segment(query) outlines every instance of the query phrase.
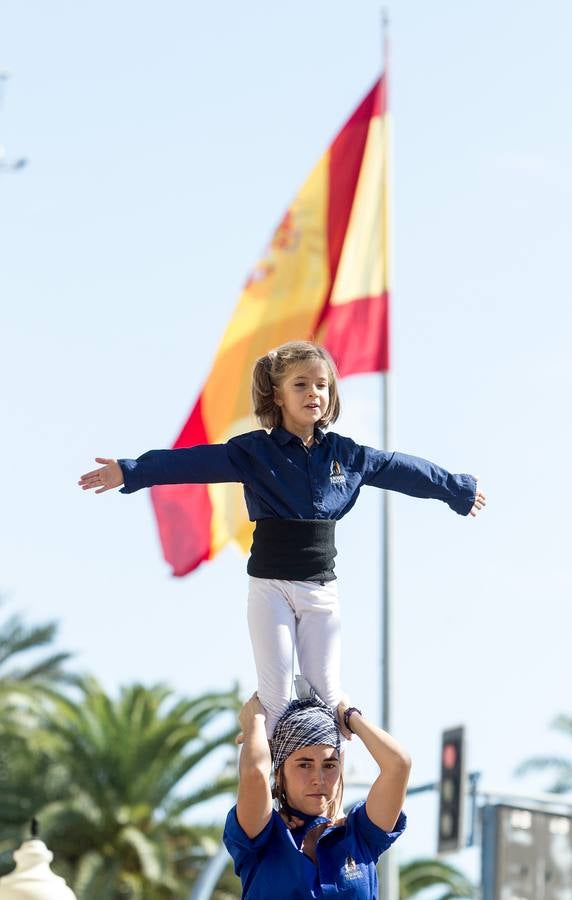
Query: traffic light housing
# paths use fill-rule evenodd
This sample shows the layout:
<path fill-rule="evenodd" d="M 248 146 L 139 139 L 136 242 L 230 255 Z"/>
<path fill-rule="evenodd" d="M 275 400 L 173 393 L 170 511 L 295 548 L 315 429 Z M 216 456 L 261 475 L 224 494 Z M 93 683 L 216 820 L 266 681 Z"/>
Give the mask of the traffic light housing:
<path fill-rule="evenodd" d="M 456 850 L 464 846 L 464 807 L 465 785 L 465 748 L 464 727 L 450 728 L 442 733 L 441 744 L 439 794 L 438 833 L 438 853 L 447 852 Z"/>

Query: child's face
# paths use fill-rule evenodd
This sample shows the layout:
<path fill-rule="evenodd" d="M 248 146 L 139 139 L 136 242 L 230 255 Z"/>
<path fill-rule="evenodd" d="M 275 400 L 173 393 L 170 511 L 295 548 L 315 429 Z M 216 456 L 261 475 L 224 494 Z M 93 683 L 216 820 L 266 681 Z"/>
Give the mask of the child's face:
<path fill-rule="evenodd" d="M 313 429 L 317 422 L 325 415 L 329 402 L 329 374 L 327 364 L 321 360 L 317 359 L 303 364 L 292 366 L 285 374 L 279 386 L 275 391 L 275 401 L 281 410 L 283 427 L 290 432 L 301 436 L 313 433 Z"/>

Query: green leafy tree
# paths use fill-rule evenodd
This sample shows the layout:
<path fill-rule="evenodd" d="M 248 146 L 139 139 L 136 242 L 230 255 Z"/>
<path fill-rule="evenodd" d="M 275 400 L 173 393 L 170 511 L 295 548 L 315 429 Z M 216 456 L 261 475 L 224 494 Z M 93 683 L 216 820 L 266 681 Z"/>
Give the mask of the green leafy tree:
<path fill-rule="evenodd" d="M 518 776 L 524 776 L 532 773 L 544 771 L 552 771 L 554 778 L 547 791 L 561 794 L 572 791 L 572 758 L 561 756 L 536 756 L 525 760 L 517 769 L 515 773 Z M 559 732 L 568 738 L 572 738 L 572 716 L 560 715 L 551 724 L 552 729 Z"/>
<path fill-rule="evenodd" d="M 85 679 L 79 686 L 79 699 L 48 691 L 36 736 L 37 747 L 43 750 L 34 770 L 43 794 L 41 807 L 36 810 L 43 836 L 55 855 L 56 865 L 81 900 L 166 900 L 183 897 L 220 835 L 220 829 L 191 826 L 184 820 L 188 812 L 212 797 L 235 790 L 234 769 L 191 786 L 193 773 L 215 752 L 233 745 L 237 729 L 235 713 L 239 706 L 238 692 L 205 694 L 191 699 L 176 699 L 169 687 L 133 685 L 122 689 L 117 699 L 110 698 L 95 679 Z M 17 764 L 25 769 L 29 759 Z M 4 828 L 4 844 L 9 837 Z M 12 833 L 12 848 L 17 841 Z"/>
<path fill-rule="evenodd" d="M 46 799 L 44 772 L 47 764 L 45 748 L 38 744 L 38 705 L 42 691 L 60 684 L 73 682 L 73 678 L 63 666 L 71 656 L 65 652 L 50 653 L 43 652 L 53 643 L 57 633 L 57 624 L 53 622 L 34 626 L 27 625 L 19 614 L 13 614 L 0 621 L 0 874 L 9 869 L 14 833 L 19 833 Z"/>
<path fill-rule="evenodd" d="M 58 784 L 58 773 L 53 764 L 51 756 L 43 744 L 38 732 L 36 719 L 24 715 L 22 710 L 18 710 L 17 721 L 8 725 L 3 711 L 0 733 L 0 876 L 6 874 L 13 866 L 12 853 L 24 837 L 29 837 L 31 821 L 41 807 L 53 797 L 61 796 L 69 788 L 64 773 L 60 771 Z"/>

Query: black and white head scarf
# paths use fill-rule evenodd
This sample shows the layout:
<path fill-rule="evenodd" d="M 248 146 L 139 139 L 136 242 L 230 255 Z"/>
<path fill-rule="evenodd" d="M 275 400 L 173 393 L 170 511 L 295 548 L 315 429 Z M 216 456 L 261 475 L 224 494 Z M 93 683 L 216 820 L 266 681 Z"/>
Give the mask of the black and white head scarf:
<path fill-rule="evenodd" d="M 336 717 L 332 709 L 315 696 L 311 698 L 295 700 L 291 702 L 276 724 L 272 738 L 272 756 L 274 769 L 277 771 L 291 753 L 308 746 L 323 745 L 333 746 L 340 753 L 340 733 Z"/>

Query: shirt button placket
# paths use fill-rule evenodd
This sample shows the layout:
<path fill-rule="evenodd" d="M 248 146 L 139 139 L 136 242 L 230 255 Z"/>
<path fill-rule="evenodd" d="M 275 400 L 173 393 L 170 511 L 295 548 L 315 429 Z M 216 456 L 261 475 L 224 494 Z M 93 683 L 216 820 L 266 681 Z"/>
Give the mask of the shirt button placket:
<path fill-rule="evenodd" d="M 312 462 L 314 447 L 311 447 L 308 452 L 307 462 L 308 466 L 308 472 L 312 496 L 313 514 L 316 515 L 320 508 L 321 494 L 319 488 L 318 478 L 314 477 L 311 462 Z"/>

